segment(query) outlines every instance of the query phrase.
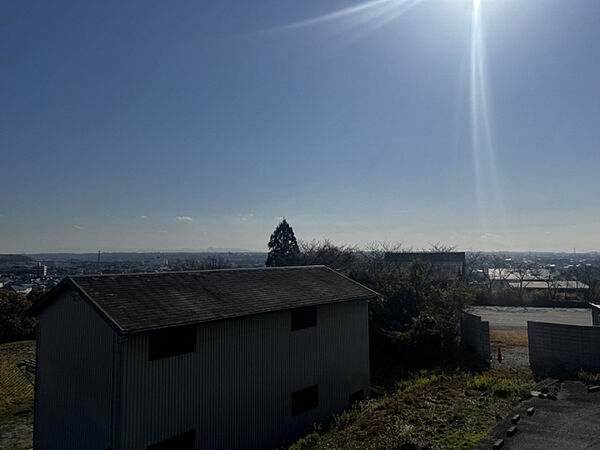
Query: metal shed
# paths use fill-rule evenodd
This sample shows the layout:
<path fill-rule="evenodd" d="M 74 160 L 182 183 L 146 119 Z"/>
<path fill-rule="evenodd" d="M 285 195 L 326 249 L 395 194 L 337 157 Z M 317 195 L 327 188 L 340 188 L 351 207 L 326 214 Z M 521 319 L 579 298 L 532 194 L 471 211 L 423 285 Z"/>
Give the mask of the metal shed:
<path fill-rule="evenodd" d="M 289 442 L 369 394 L 368 301 L 378 296 L 375 292 L 324 266 L 223 270 L 67 277 L 30 309 L 32 314 L 38 315 L 34 431 L 35 449 L 146 449 L 269 448 Z"/>

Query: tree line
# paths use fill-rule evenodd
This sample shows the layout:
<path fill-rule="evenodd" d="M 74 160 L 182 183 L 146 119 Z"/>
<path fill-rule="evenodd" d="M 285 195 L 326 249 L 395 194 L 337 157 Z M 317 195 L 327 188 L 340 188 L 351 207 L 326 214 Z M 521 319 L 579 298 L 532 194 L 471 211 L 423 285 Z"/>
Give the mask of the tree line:
<path fill-rule="evenodd" d="M 401 245 L 373 244 L 363 251 L 354 246 L 337 246 L 329 241 L 297 241 L 292 228 L 284 218 L 272 233 L 268 245 L 269 251 L 266 263 L 267 267 L 323 264 L 380 293 L 380 298 L 370 304 L 369 313 L 371 349 L 372 353 L 401 359 L 416 366 L 440 364 L 452 361 L 459 355 L 460 339 L 460 319 L 464 307 L 473 300 L 474 295 L 467 285 L 459 280 L 448 285 L 444 283 L 435 283 L 430 275 L 431 265 L 417 259 L 404 268 L 387 260 L 384 255 L 389 252 L 401 251 Z M 447 251 L 452 249 L 436 244 L 432 251 Z"/>

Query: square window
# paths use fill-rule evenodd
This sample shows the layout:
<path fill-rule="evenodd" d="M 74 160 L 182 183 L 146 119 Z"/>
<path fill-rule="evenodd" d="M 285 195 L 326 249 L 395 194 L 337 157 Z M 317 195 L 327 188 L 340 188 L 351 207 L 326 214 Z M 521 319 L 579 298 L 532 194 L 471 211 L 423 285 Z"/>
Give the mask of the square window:
<path fill-rule="evenodd" d="M 192 353 L 196 351 L 196 325 L 184 326 L 151 331 L 149 338 L 149 361 L 170 357 L 187 353 Z"/>
<path fill-rule="evenodd" d="M 364 401 L 365 398 L 363 390 L 360 390 L 349 395 L 349 407 L 352 408 L 356 403 Z"/>
<path fill-rule="evenodd" d="M 292 393 L 291 395 L 292 405 L 292 415 L 295 416 L 314 408 L 318 407 L 318 385 L 317 384 Z"/>
<path fill-rule="evenodd" d="M 297 308 L 291 310 L 291 327 L 292 331 L 313 327 L 317 325 L 317 306 L 309 306 L 307 307 Z"/>

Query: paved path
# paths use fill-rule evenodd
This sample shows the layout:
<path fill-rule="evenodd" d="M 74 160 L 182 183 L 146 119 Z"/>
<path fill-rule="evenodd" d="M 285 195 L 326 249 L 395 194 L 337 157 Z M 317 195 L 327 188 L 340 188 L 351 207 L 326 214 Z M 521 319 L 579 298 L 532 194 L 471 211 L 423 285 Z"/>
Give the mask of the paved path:
<path fill-rule="evenodd" d="M 490 322 L 490 329 L 527 329 L 527 320 L 544 322 L 559 323 L 577 325 L 592 325 L 591 310 L 584 308 L 549 308 L 529 307 L 473 306 L 468 311 L 479 316 L 484 320 Z"/>
<path fill-rule="evenodd" d="M 574 449 L 600 449 L 600 392 L 588 393 L 586 387 L 582 383 L 574 381 L 567 381 L 562 383 L 562 387 L 556 400 L 533 398 L 523 402 L 508 416 L 496 425 L 488 437 L 483 440 L 477 445 L 476 449 L 491 449 L 493 442 L 497 439 L 504 439 L 504 449 L 518 450 L 553 449 L 567 450 Z M 510 417 L 516 413 L 520 414 L 521 418 L 517 425 L 517 433 L 512 437 L 506 437 L 506 431 L 510 425 Z M 526 413 L 527 408 L 534 406 L 536 412 L 530 418 Z"/>

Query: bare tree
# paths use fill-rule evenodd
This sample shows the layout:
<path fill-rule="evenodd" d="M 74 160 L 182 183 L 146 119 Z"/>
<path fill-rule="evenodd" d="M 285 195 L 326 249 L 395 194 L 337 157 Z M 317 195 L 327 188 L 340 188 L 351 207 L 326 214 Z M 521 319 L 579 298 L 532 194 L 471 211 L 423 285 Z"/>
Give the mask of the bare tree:
<path fill-rule="evenodd" d="M 324 265 L 331 268 L 348 274 L 353 268 L 357 260 L 357 254 L 359 250 L 356 246 L 344 245 L 336 245 L 326 239 L 322 241 L 313 240 L 311 241 L 300 241 L 299 245 L 300 251 L 300 260 L 302 265 Z"/>
<path fill-rule="evenodd" d="M 487 259 L 481 252 L 467 252 L 465 256 L 465 262 L 464 281 L 467 283 L 482 283 L 489 284 L 489 279 Z"/>
<path fill-rule="evenodd" d="M 596 263 L 581 264 L 574 268 L 573 271 L 574 279 L 588 286 L 584 291 L 584 297 L 586 301 L 597 301 L 600 296 L 600 264 Z"/>
<path fill-rule="evenodd" d="M 532 277 L 531 270 L 531 266 L 524 262 L 520 262 L 513 265 L 509 270 L 509 276 L 516 281 L 519 300 L 523 300 L 524 289 L 528 286 L 529 282 L 528 282 Z"/>
<path fill-rule="evenodd" d="M 437 243 L 430 243 L 430 248 L 428 249 L 424 249 L 423 252 L 441 253 L 445 253 L 452 252 L 456 251 L 456 246 L 451 246 L 443 244 L 439 242 L 435 242 Z"/>
<path fill-rule="evenodd" d="M 503 285 L 507 283 L 507 281 L 510 276 L 510 267 L 507 263 L 508 259 L 505 255 L 492 255 L 490 258 L 488 270 L 487 271 L 488 287 L 490 291 L 494 288 L 494 285 L 499 283 Z"/>

